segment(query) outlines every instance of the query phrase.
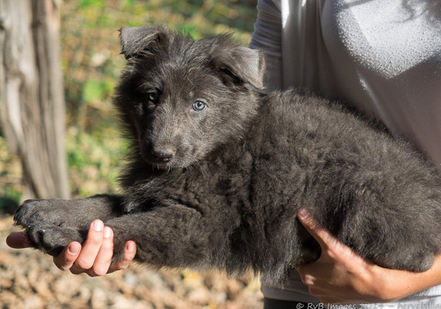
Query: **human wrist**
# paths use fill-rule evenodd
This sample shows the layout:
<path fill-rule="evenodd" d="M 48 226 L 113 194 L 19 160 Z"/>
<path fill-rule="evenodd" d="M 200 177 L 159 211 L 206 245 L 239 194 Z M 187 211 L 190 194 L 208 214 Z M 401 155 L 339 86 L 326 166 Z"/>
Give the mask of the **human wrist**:
<path fill-rule="evenodd" d="M 376 283 L 376 295 L 381 302 L 390 302 L 397 301 L 404 298 L 435 285 L 437 285 L 429 282 L 433 279 L 433 272 L 430 270 L 421 273 L 402 270 L 383 268 L 379 266 L 375 266 L 373 269 L 374 276 Z"/>
<path fill-rule="evenodd" d="M 386 269 L 376 265 L 373 265 L 370 270 L 371 276 L 371 281 L 369 286 L 371 287 L 372 296 L 377 299 L 377 302 L 391 302 L 396 301 L 406 296 L 402 293 L 405 292 L 400 290 L 395 283 L 397 278 L 394 270 Z"/>

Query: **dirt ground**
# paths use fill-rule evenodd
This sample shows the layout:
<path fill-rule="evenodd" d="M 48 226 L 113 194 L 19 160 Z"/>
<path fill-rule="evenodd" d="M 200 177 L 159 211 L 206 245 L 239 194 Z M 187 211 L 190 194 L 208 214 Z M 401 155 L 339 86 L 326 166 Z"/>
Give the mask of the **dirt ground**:
<path fill-rule="evenodd" d="M 196 309 L 200 308 L 219 309 L 259 309 L 263 308 L 262 295 L 259 289 L 259 280 L 250 277 L 239 280 L 228 278 L 224 275 L 215 273 L 201 274 L 189 271 L 177 271 L 163 270 L 158 272 L 141 265 L 131 265 L 129 269 L 101 277 L 91 278 L 85 275 L 74 276 L 69 272 L 61 272 L 52 262 L 51 257 L 32 249 L 16 250 L 7 247 L 5 240 L 7 235 L 12 231 L 18 231 L 12 224 L 12 216 L 0 215 L 0 309 L 62 309 L 84 309 L 88 308 L 97 309 Z"/>

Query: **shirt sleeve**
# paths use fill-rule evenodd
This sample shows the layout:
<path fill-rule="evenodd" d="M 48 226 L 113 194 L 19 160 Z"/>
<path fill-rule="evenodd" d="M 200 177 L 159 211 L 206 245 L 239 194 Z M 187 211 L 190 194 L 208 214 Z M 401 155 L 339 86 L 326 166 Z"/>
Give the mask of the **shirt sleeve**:
<path fill-rule="evenodd" d="M 264 77 L 265 92 L 270 92 L 274 90 L 282 88 L 282 26 L 280 1 L 264 0 L 258 1 L 258 13 L 250 45 L 251 48 L 261 50 L 265 53 L 266 63 L 266 69 Z"/>

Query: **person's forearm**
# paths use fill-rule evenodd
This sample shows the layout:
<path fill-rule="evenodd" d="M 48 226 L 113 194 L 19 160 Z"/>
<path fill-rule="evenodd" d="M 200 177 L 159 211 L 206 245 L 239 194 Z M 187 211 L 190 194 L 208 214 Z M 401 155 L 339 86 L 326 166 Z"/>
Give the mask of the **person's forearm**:
<path fill-rule="evenodd" d="M 441 284 L 441 254 L 436 258 L 433 267 L 425 272 L 419 273 L 404 271 L 381 268 L 382 267 L 375 267 L 372 269 L 374 273 L 373 278 L 378 278 L 379 293 L 380 293 L 379 297 L 387 301 L 397 300 L 411 295 L 418 292 L 429 288 Z"/>

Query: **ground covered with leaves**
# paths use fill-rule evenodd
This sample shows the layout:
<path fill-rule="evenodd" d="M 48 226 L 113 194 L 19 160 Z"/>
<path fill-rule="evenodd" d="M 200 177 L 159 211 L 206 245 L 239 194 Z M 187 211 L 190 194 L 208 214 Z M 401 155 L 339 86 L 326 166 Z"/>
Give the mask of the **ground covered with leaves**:
<path fill-rule="evenodd" d="M 259 281 L 250 276 L 242 279 L 231 279 L 222 274 L 216 273 L 201 274 L 189 271 L 178 271 L 166 270 L 156 271 L 142 265 L 131 265 L 129 269 L 101 277 L 91 278 L 85 275 L 76 275 L 58 270 L 52 262 L 52 258 L 33 249 L 15 250 L 7 247 L 5 240 L 7 235 L 12 231 L 18 231 L 12 225 L 13 221 L 11 215 L 0 215 L 0 309 L 59 309 L 63 308 L 76 309 L 90 308 L 95 309 L 195 309 L 200 308 L 221 309 L 262 309 L 262 297 L 259 287 Z"/>

